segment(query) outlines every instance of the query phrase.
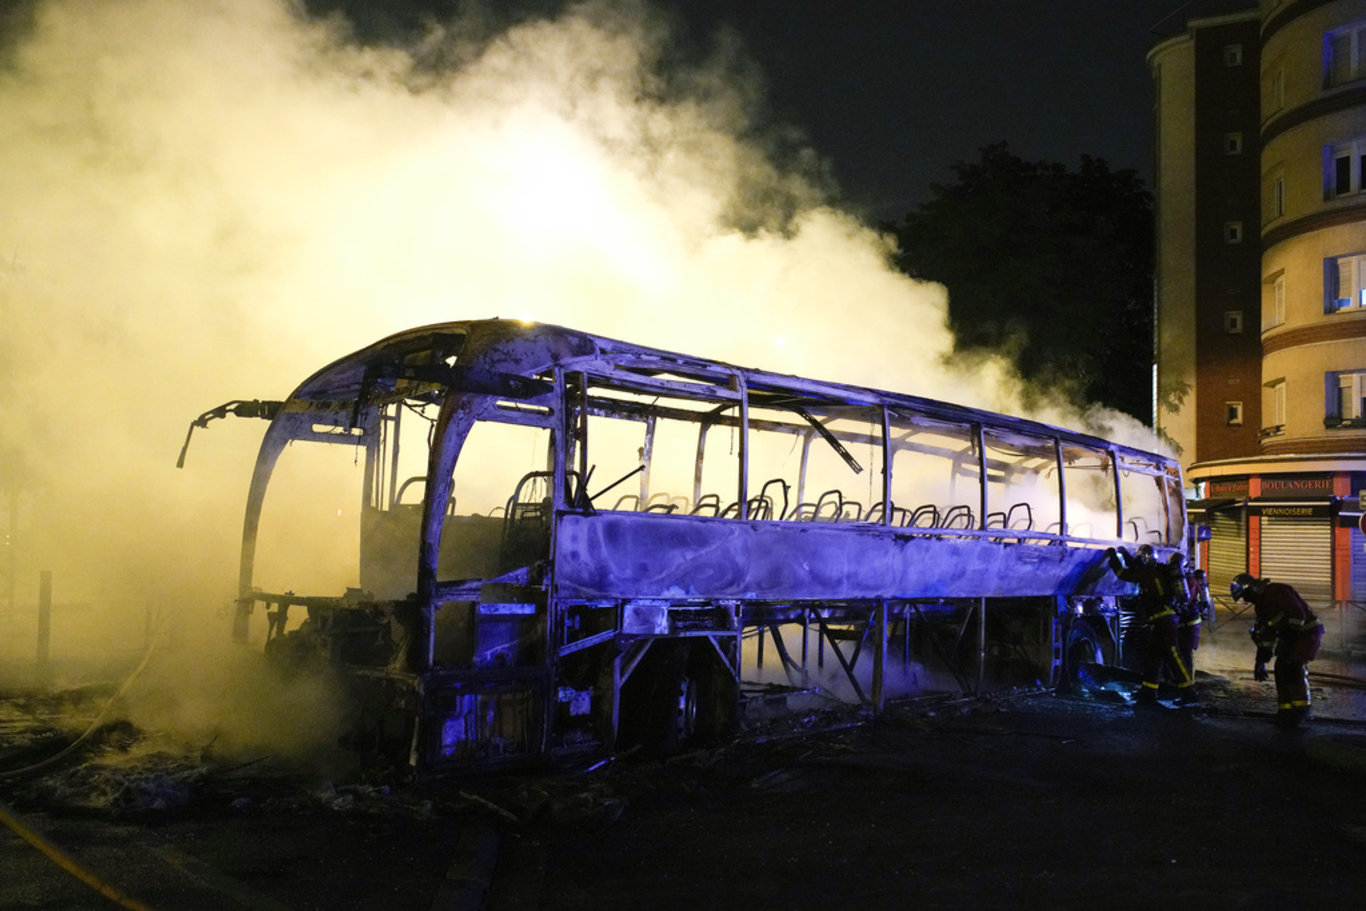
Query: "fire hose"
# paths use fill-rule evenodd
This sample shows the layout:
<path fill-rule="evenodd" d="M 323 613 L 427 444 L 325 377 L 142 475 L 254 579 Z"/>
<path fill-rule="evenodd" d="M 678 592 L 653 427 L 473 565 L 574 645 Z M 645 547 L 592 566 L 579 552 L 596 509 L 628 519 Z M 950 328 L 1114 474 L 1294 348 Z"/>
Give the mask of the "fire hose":
<path fill-rule="evenodd" d="M 64 870 L 85 884 L 120 906 L 131 911 L 152 911 L 149 907 L 130 896 L 82 866 L 68 854 L 32 829 L 17 812 L 0 801 L 0 822 Z M 158 636 L 154 638 L 141 661 L 99 711 L 84 733 L 62 750 L 48 758 L 21 768 L 0 772 L 0 780 L 16 778 L 32 774 L 55 764 L 76 751 L 94 734 L 112 705 L 121 697 L 147 666 L 154 652 Z"/>
<path fill-rule="evenodd" d="M 0 803 L 0 822 L 34 847 L 64 870 L 121 907 L 133 911 L 151 911 L 150 907 L 130 896 L 82 866 L 69 855 L 28 826 L 18 814 L 4 803 Z"/>
<path fill-rule="evenodd" d="M 139 664 L 128 676 L 113 695 L 108 699 L 87 728 L 77 739 L 54 755 L 31 765 L 16 769 L 0 771 L 0 781 L 22 777 L 45 769 L 74 753 L 96 732 L 108 711 L 145 669 L 156 650 L 157 636 L 153 640 Z"/>
<path fill-rule="evenodd" d="M 1312 670 L 1308 672 L 1308 677 L 1312 680 L 1318 680 L 1331 683 L 1336 685 L 1347 686 L 1357 688 L 1366 688 L 1366 679 L 1357 677 L 1338 674 L 1320 672 Z"/>

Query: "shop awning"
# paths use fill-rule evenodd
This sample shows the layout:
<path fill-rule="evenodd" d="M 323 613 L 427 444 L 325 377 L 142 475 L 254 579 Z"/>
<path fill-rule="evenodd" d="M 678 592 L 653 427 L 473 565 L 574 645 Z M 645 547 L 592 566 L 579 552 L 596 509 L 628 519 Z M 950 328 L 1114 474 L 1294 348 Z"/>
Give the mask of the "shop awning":
<path fill-rule="evenodd" d="M 1219 498 L 1192 499 L 1187 501 L 1187 513 L 1197 512 L 1205 513 L 1243 506 L 1247 502 L 1244 498 Z"/>

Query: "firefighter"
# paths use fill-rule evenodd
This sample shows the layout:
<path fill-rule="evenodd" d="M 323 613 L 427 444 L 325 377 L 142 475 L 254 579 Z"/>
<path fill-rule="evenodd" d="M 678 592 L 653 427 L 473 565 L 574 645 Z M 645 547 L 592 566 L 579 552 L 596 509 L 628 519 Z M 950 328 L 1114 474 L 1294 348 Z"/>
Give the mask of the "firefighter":
<path fill-rule="evenodd" d="M 1296 727 L 1309 717 L 1310 699 L 1307 676 L 1307 664 L 1317 655 L 1325 629 L 1310 607 L 1291 585 L 1256 578 L 1246 572 L 1233 577 L 1230 586 L 1231 598 L 1253 604 L 1256 618 L 1250 633 L 1256 648 L 1254 679 L 1264 682 L 1267 677 L 1266 662 L 1275 655 L 1274 675 L 1278 702 L 1276 722 L 1283 727 Z"/>
<path fill-rule="evenodd" d="M 1134 556 L 1123 547 L 1107 549 L 1106 555 L 1112 570 L 1119 579 L 1137 584 L 1139 590 L 1137 598 L 1139 615 L 1148 625 L 1149 633 L 1143 659 L 1142 685 L 1134 701 L 1141 705 L 1156 705 L 1160 680 L 1163 670 L 1167 671 L 1179 691 L 1178 701 L 1184 703 L 1196 701 L 1191 672 L 1180 656 L 1178 637 L 1178 618 L 1175 610 L 1177 591 L 1172 583 L 1170 567 L 1159 563 L 1150 544 L 1142 544 Z"/>
<path fill-rule="evenodd" d="M 1168 579 L 1173 592 L 1172 603 L 1177 616 L 1177 627 L 1178 650 L 1183 663 L 1193 680 L 1194 674 L 1193 658 L 1199 644 L 1200 628 L 1209 608 L 1208 590 L 1203 571 L 1191 568 L 1180 553 L 1172 555 L 1168 563 Z"/>
<path fill-rule="evenodd" d="M 1194 672 L 1193 657 L 1195 652 L 1199 647 L 1200 634 L 1203 621 L 1210 616 L 1212 604 L 1205 572 L 1199 569 L 1192 569 L 1186 576 L 1189 594 L 1188 606 L 1180 625 L 1180 648 L 1183 660 L 1193 676 Z"/>

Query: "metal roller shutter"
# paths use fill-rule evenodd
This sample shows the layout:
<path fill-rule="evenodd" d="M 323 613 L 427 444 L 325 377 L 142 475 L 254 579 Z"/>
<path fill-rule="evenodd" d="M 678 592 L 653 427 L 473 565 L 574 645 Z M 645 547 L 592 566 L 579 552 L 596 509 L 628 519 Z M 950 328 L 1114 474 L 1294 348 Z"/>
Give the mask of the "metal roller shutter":
<path fill-rule="evenodd" d="M 1263 515 L 1261 523 L 1261 577 L 1293 585 L 1307 602 L 1318 612 L 1332 606 L 1332 525 L 1330 519 L 1319 517 L 1275 517 Z"/>
<path fill-rule="evenodd" d="M 1209 564 L 1207 571 L 1211 593 L 1214 597 L 1228 599 L 1230 581 L 1236 575 L 1247 570 L 1247 542 L 1245 513 L 1240 509 L 1233 511 L 1214 511 L 1207 514 L 1207 522 L 1211 530 L 1211 539 L 1209 543 Z"/>
<path fill-rule="evenodd" d="M 1350 545 L 1351 559 L 1351 571 L 1350 600 L 1366 603 L 1366 536 L 1355 526 L 1351 531 Z"/>

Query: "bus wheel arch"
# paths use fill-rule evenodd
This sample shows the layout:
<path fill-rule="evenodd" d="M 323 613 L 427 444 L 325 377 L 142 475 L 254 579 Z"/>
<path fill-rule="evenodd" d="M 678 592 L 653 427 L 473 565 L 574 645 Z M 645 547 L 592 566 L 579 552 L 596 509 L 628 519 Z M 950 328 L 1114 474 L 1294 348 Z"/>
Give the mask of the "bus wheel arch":
<path fill-rule="evenodd" d="M 635 672 L 622 686 L 621 703 L 620 740 L 624 746 L 639 746 L 653 754 L 666 755 L 723 741 L 734 733 L 738 714 L 738 686 L 732 673 L 710 642 L 698 637 L 690 641 L 661 641 L 654 643 Z"/>
<path fill-rule="evenodd" d="M 1112 650 L 1109 644 L 1111 639 L 1104 624 L 1096 618 L 1085 616 L 1071 617 L 1062 630 L 1061 667 L 1057 687 L 1060 693 L 1072 693 L 1082 681 L 1085 665 L 1102 665 L 1108 663 L 1108 656 Z"/>

